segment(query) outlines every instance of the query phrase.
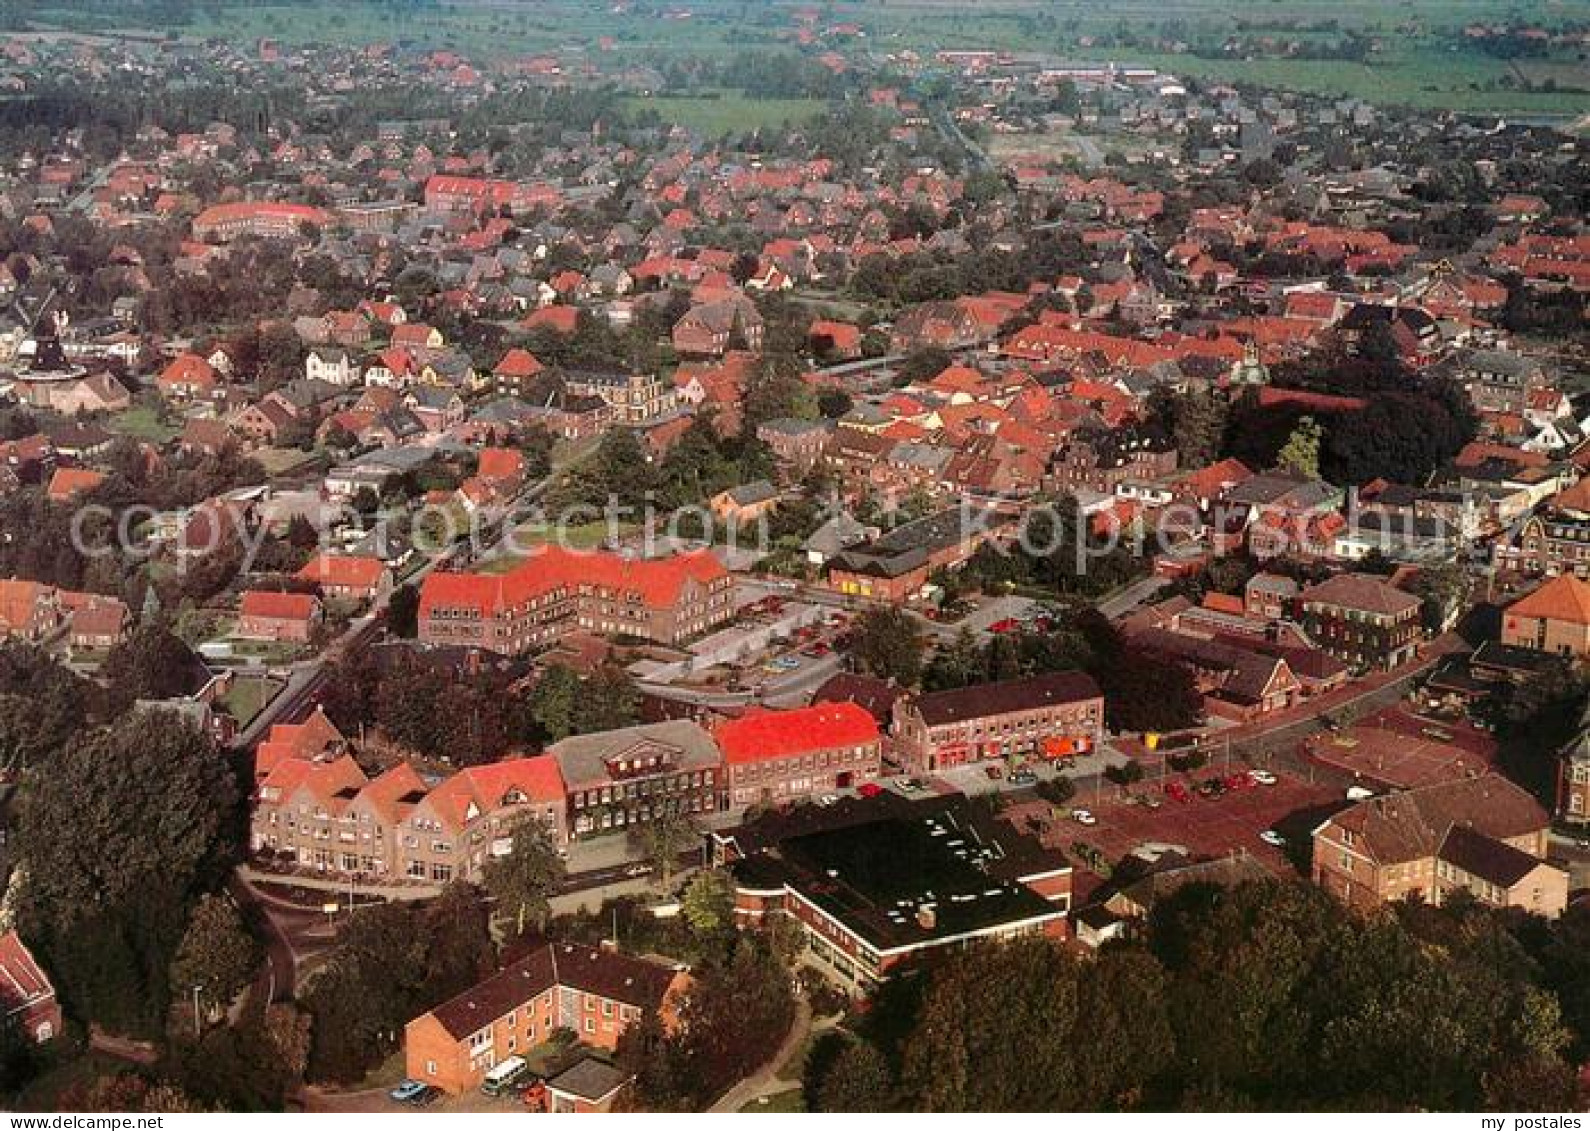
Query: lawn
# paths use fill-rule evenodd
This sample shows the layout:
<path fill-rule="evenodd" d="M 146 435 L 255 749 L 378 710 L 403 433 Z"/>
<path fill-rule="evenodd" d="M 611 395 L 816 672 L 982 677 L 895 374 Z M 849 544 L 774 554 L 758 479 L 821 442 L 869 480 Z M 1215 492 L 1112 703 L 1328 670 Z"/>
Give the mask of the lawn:
<path fill-rule="evenodd" d="M 740 1113 L 805 1113 L 802 1089 L 798 1086 L 774 1094 L 757 1101 L 751 1101 L 739 1109 Z"/>
<path fill-rule="evenodd" d="M 240 728 L 246 727 L 265 705 L 269 703 L 281 689 L 282 682 L 266 677 L 249 677 L 239 676 L 234 678 L 231 688 L 221 700 L 221 705 L 237 722 Z"/>
<path fill-rule="evenodd" d="M 555 542 L 565 548 L 575 550 L 593 550 L 602 546 L 615 531 L 606 520 L 598 520 L 586 524 L 567 526 L 560 531 L 554 526 L 537 522 L 528 523 L 518 527 L 514 539 L 521 548 L 529 548 Z M 519 559 L 513 555 L 484 564 L 481 568 L 485 572 L 507 572 Z M 639 528 L 634 524 L 621 523 L 616 526 L 617 537 L 621 539 L 635 532 Z"/>
<path fill-rule="evenodd" d="M 106 426 L 111 432 L 156 444 L 163 444 L 182 430 L 178 426 L 162 422 L 154 408 L 147 405 L 135 405 L 128 409 L 107 419 Z"/>
<path fill-rule="evenodd" d="M 826 104 L 817 99 L 751 98 L 734 91 L 723 91 L 697 96 L 628 96 L 622 102 L 630 111 L 653 110 L 666 122 L 679 125 L 707 136 L 713 136 L 805 121 L 823 112 Z"/>

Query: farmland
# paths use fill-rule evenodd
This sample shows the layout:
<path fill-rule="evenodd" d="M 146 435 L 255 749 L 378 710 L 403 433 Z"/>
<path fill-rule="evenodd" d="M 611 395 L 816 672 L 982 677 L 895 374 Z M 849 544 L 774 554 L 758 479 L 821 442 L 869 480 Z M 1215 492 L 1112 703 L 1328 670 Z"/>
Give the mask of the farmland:
<path fill-rule="evenodd" d="M 998 49 L 1042 54 L 1055 59 L 1103 59 L 1155 66 L 1190 77 L 1344 96 L 1419 108 L 1564 116 L 1590 112 L 1590 69 L 1580 49 L 1513 61 L 1485 53 L 1466 42 L 1462 29 L 1476 22 L 1515 20 L 1531 12 L 1502 0 L 1412 0 L 1392 6 L 1373 0 L 1280 0 L 1262 5 L 1233 5 L 1227 0 L 1136 0 L 1104 6 L 1073 0 L 993 0 L 973 6 L 941 0 L 848 1 L 824 6 L 823 21 L 854 24 L 863 34 L 819 41 L 823 47 L 879 59 L 910 49 L 925 58 L 942 49 Z M 180 32 L 241 42 L 266 37 L 288 44 L 389 42 L 502 56 L 542 53 L 588 56 L 602 72 L 690 57 L 720 57 L 747 50 L 788 49 L 793 43 L 794 0 L 706 0 L 666 15 L 574 0 L 458 0 L 426 6 L 357 1 L 333 6 L 298 3 L 202 5 Z M 816 114 L 821 106 L 801 100 L 749 100 L 733 93 L 690 90 L 687 98 L 634 97 L 631 106 L 656 108 L 664 120 L 713 134 L 778 124 Z M 140 30 L 127 9 L 103 4 L 39 6 L 38 24 L 83 30 Z M 1551 26 L 1583 22 L 1590 13 L 1584 0 L 1539 6 L 1536 18 Z M 1323 53 L 1348 34 L 1369 37 L 1375 42 L 1364 58 L 1304 57 Z"/>

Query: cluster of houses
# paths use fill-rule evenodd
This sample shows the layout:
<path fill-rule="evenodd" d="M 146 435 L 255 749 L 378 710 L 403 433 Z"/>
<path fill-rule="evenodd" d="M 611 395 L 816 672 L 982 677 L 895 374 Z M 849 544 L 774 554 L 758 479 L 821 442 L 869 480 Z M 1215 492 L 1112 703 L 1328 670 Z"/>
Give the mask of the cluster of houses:
<path fill-rule="evenodd" d="M 322 713 L 303 724 L 275 726 L 256 753 L 256 783 L 251 842 L 256 854 L 297 868 L 435 883 L 478 878 L 486 861 L 507 842 L 515 822 L 528 816 L 540 821 L 557 844 L 677 817 L 695 818 L 805 801 L 859 788 L 891 768 L 927 773 L 964 764 L 1065 760 L 1093 751 L 1103 736 L 1103 697 L 1089 676 L 1069 673 L 1022 678 L 971 690 L 906 694 L 886 684 L 867 689 L 871 710 L 856 703 L 849 675 L 808 708 L 754 710 L 711 726 L 679 719 L 565 738 L 537 754 L 466 768 L 439 780 L 425 778 L 405 761 L 370 775 Z"/>

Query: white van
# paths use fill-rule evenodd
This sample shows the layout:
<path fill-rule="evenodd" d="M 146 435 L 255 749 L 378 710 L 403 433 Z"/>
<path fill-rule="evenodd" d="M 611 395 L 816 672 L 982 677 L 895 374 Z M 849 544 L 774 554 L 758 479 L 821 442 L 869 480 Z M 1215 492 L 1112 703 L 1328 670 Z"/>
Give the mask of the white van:
<path fill-rule="evenodd" d="M 511 1056 L 488 1071 L 484 1077 L 480 1086 L 482 1094 L 493 1097 L 503 1094 L 513 1085 L 515 1081 L 527 1071 L 529 1063 L 521 1056 Z"/>

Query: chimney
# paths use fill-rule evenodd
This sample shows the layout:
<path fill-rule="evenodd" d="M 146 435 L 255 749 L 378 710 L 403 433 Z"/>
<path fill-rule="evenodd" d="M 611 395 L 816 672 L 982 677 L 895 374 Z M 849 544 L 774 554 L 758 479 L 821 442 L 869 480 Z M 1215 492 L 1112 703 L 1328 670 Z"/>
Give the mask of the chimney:
<path fill-rule="evenodd" d="M 916 914 L 916 921 L 921 929 L 931 931 L 936 927 L 936 912 L 932 906 L 924 904 L 918 907 Z"/>

